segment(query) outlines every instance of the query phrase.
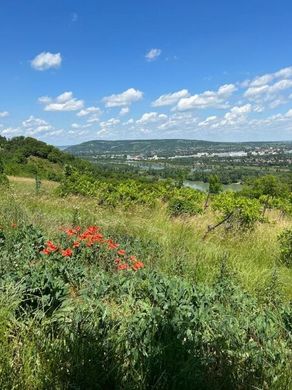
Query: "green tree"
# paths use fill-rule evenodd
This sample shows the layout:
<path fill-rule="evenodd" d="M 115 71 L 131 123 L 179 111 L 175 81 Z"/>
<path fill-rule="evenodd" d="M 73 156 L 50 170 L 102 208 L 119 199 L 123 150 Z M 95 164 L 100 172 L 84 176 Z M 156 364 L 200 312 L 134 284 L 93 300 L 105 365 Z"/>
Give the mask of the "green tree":
<path fill-rule="evenodd" d="M 218 176 L 216 175 L 210 175 L 209 177 L 208 184 L 209 182 L 209 187 L 205 204 L 204 208 L 206 209 L 208 206 L 209 201 L 211 194 L 217 194 L 221 192 L 223 188 Z"/>

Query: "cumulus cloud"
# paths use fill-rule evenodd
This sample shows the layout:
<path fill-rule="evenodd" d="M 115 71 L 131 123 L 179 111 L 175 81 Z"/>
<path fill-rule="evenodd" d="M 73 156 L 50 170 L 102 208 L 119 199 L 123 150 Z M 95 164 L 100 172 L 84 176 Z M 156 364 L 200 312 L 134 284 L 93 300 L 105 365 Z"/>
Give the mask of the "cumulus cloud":
<path fill-rule="evenodd" d="M 129 107 L 123 107 L 120 111 L 119 115 L 122 116 L 123 116 L 129 113 L 130 110 Z"/>
<path fill-rule="evenodd" d="M 178 111 L 182 111 L 196 109 L 201 109 L 213 107 L 220 108 L 226 108 L 226 99 L 232 95 L 237 89 L 234 84 L 226 84 L 219 87 L 218 91 L 206 91 L 200 94 L 196 94 L 179 100 L 176 108 Z"/>
<path fill-rule="evenodd" d="M 268 84 L 278 78 L 286 79 L 292 77 L 292 66 L 288 67 L 280 69 L 280 70 L 273 73 L 268 73 L 260 76 L 256 76 L 253 80 L 246 80 L 244 85 L 242 86 L 257 87 Z"/>
<path fill-rule="evenodd" d="M 7 137 L 12 137 L 18 135 L 20 132 L 21 131 L 20 128 L 6 127 L 8 128 L 6 128 L 1 131 L 1 135 Z"/>
<path fill-rule="evenodd" d="M 189 97 L 191 95 L 190 94 L 187 89 L 182 89 L 182 90 L 172 93 L 162 95 L 154 101 L 152 102 L 152 106 L 155 107 L 159 107 L 175 105 L 180 99 Z"/>
<path fill-rule="evenodd" d="M 31 64 L 32 68 L 39 71 L 43 71 L 52 68 L 58 68 L 61 66 L 62 60 L 61 54 L 59 53 L 54 54 L 49 52 L 43 52 L 39 54 L 31 61 Z"/>
<path fill-rule="evenodd" d="M 90 106 L 92 107 L 88 107 L 83 109 L 76 114 L 77 116 L 82 117 L 87 116 L 91 114 L 101 114 L 102 112 L 100 108 L 98 107 Z"/>
<path fill-rule="evenodd" d="M 163 114 L 159 114 L 156 112 L 147 112 L 149 113 L 144 113 L 141 118 L 136 121 L 137 124 L 141 124 L 154 123 L 163 120 L 167 119 L 167 115 Z"/>
<path fill-rule="evenodd" d="M 9 112 L 7 111 L 3 111 L 1 112 L 0 113 L 0 118 L 3 118 L 9 116 Z"/>
<path fill-rule="evenodd" d="M 27 119 L 22 122 L 22 126 L 25 131 L 25 135 L 31 135 L 29 136 L 38 135 L 36 134 L 47 132 L 53 129 L 53 127 L 46 121 L 42 119 L 38 118 L 36 118 L 32 115 Z"/>
<path fill-rule="evenodd" d="M 155 60 L 161 55 L 162 51 L 161 49 L 157 48 L 152 48 L 152 49 L 148 51 L 145 55 L 146 60 L 150 62 Z"/>
<path fill-rule="evenodd" d="M 46 96 L 41 97 L 37 100 L 42 104 L 44 104 L 44 110 L 46 111 L 61 112 L 72 111 L 76 111 L 80 110 L 84 107 L 84 103 L 83 100 L 79 100 L 73 97 L 73 93 L 71 92 L 65 92 L 55 98 L 51 98 Z"/>
<path fill-rule="evenodd" d="M 110 108 L 115 107 L 119 107 L 128 106 L 132 104 L 133 102 L 137 102 L 143 98 L 143 92 L 140 91 L 133 88 L 131 88 L 119 94 L 114 94 L 110 96 L 106 97 L 103 98 L 103 101 L 106 107 Z"/>

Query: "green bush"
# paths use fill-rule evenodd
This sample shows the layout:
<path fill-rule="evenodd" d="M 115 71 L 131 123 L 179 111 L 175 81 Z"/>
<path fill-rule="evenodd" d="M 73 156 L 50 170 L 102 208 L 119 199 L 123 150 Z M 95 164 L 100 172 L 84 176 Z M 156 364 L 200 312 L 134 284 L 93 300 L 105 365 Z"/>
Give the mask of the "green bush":
<path fill-rule="evenodd" d="M 131 269 L 108 267 L 115 262 L 117 247 L 113 240 L 105 239 L 95 227 L 89 227 L 83 234 L 78 228 L 70 229 L 55 237 L 54 243 L 45 239 L 39 230 L 30 226 L 4 231 L 4 245 L 0 246 L 0 260 L 3 265 L 0 286 L 0 389 L 19 388 L 23 389 L 74 388 L 99 389 L 115 388 L 124 389 L 191 389 L 194 385 L 201 389 L 249 389 L 254 388 L 289 389 L 291 384 L 291 310 L 283 305 L 279 308 L 267 303 L 260 303 L 245 292 L 224 267 L 211 287 L 196 285 L 176 277 L 170 277 L 146 268 L 135 272 Z M 73 248 L 71 253 L 61 248 Z M 120 250 L 120 258 L 126 255 Z"/>
<path fill-rule="evenodd" d="M 280 247 L 280 258 L 281 262 L 287 266 L 291 267 L 292 265 L 292 230 L 290 229 L 286 229 L 281 233 L 279 237 Z"/>

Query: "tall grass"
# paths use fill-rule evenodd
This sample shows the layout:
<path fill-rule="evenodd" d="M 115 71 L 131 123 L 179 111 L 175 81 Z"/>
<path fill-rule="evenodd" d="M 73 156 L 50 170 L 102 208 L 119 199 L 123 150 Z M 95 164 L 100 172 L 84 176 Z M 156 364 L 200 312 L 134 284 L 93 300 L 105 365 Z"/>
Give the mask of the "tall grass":
<path fill-rule="evenodd" d="M 279 248 L 278 235 L 286 228 L 292 225 L 291 218 L 282 218 L 272 210 L 268 216 L 268 223 L 258 224 L 255 229 L 249 232 L 226 232 L 222 229 L 212 232 L 204 241 L 203 237 L 208 225 L 213 224 L 216 220 L 216 215 L 210 211 L 206 214 L 185 218 L 170 218 L 163 204 L 150 211 L 148 208 L 138 206 L 127 210 L 120 208 L 111 209 L 98 206 L 93 199 L 78 197 L 59 198 L 54 192 L 56 185 L 50 182 L 43 182 L 40 195 L 36 195 L 33 180 L 12 178 L 10 192 L 1 195 L 0 224 L 24 219 L 29 222 L 39 226 L 51 236 L 55 233 L 58 227 L 72 224 L 74 217 L 83 226 L 96 223 L 104 227 L 110 234 L 126 242 L 135 251 L 142 255 L 153 269 L 158 269 L 168 274 L 183 276 L 186 279 L 209 284 L 213 281 L 219 269 L 221 256 L 227 256 L 229 265 L 245 288 L 253 294 L 258 294 L 264 291 L 267 281 L 271 279 L 273 272 L 277 270 L 279 286 L 286 300 L 290 300 L 292 296 L 292 270 L 279 262 Z"/>

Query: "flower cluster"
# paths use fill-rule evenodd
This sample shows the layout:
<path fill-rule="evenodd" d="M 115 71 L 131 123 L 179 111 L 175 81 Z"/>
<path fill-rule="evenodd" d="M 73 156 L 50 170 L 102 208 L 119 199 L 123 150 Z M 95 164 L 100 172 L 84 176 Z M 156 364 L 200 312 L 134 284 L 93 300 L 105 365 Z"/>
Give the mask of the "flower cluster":
<path fill-rule="evenodd" d="M 91 254 L 96 254 L 102 251 L 108 254 L 109 259 L 114 255 L 114 267 L 118 270 L 132 270 L 136 271 L 144 267 L 144 263 L 138 260 L 136 256 L 128 256 L 125 250 L 120 248 L 119 244 L 110 239 L 105 238 L 101 232 L 101 228 L 97 226 L 90 226 L 82 232 L 80 227 L 65 229 L 61 229 L 65 235 L 66 246 L 58 245 L 55 244 L 51 241 L 47 241 L 45 247 L 40 253 L 44 255 L 50 255 L 56 253 L 65 258 L 73 257 L 76 254 L 86 249 L 91 249 Z"/>

